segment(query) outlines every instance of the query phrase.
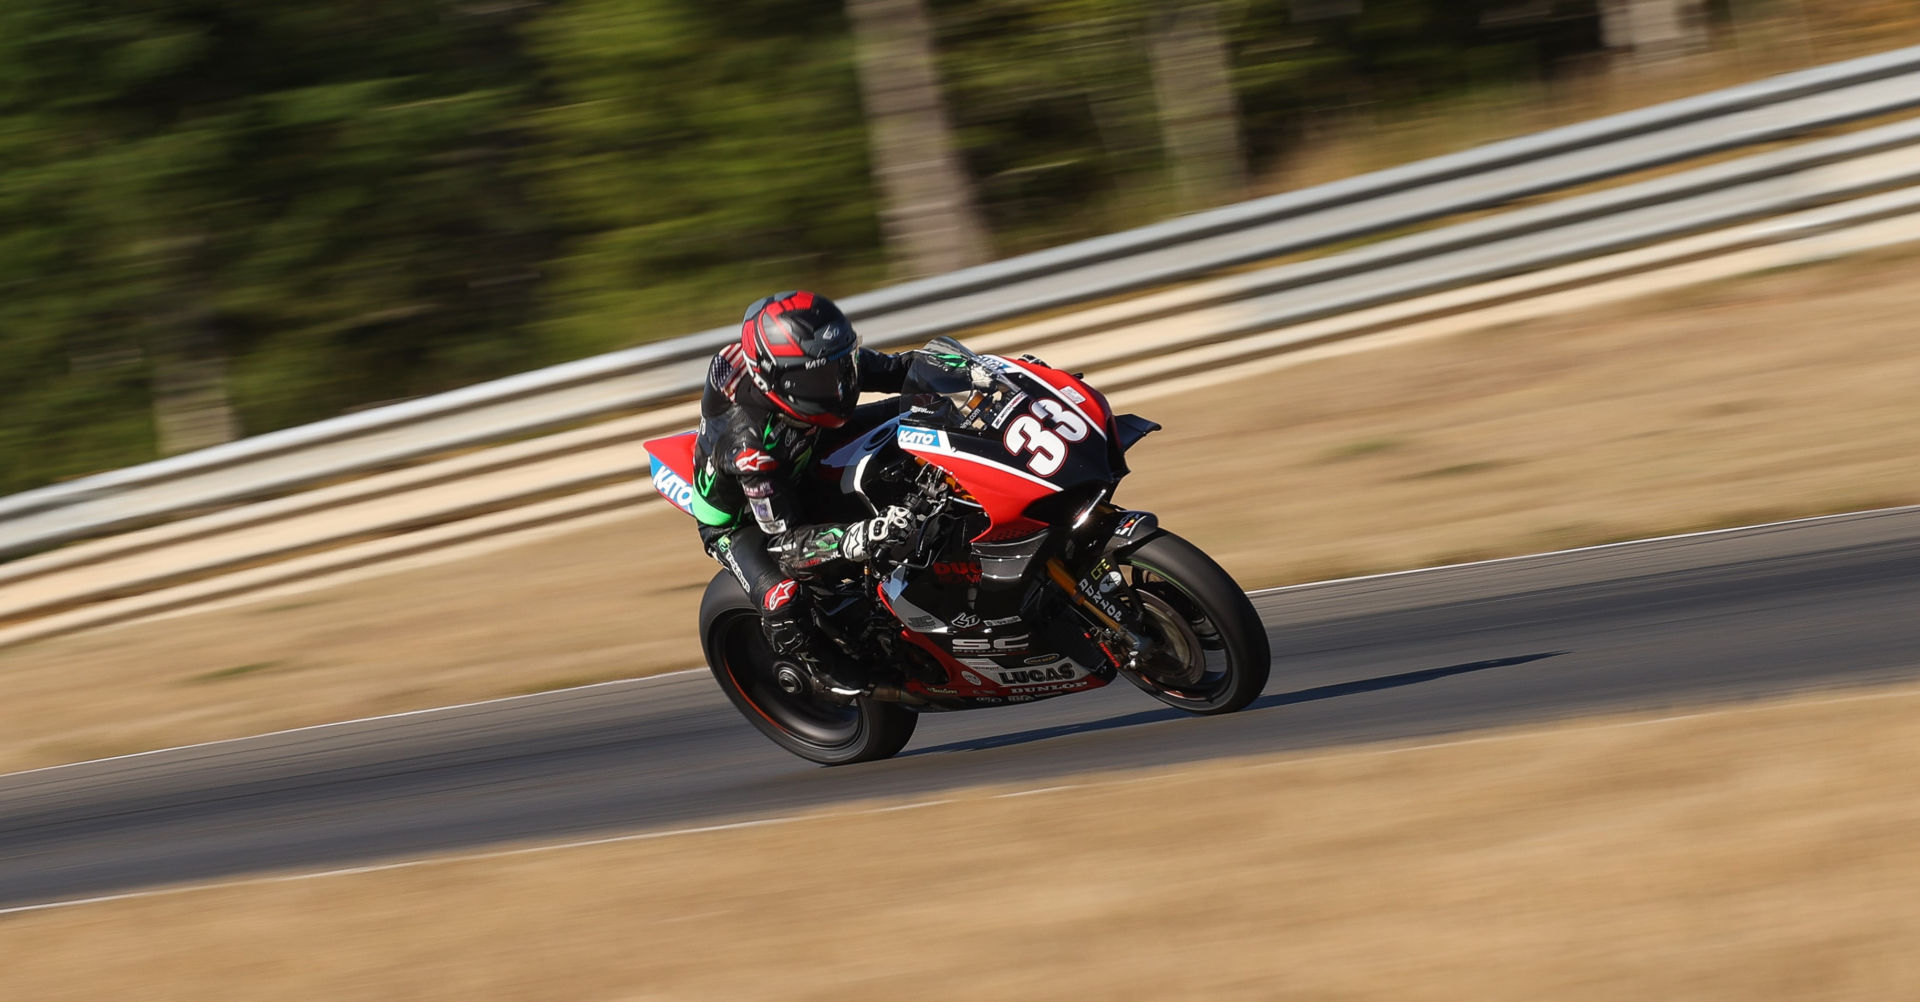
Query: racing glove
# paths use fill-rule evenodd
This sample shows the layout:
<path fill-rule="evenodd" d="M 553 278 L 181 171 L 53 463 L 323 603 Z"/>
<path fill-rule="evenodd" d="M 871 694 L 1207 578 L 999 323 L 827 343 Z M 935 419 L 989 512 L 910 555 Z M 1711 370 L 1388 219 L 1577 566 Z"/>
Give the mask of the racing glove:
<path fill-rule="evenodd" d="M 881 547 L 904 540 L 913 527 L 912 512 L 907 508 L 896 505 L 889 507 L 875 518 L 856 522 L 849 528 L 841 544 L 840 551 L 842 557 L 852 562 L 866 562 Z"/>

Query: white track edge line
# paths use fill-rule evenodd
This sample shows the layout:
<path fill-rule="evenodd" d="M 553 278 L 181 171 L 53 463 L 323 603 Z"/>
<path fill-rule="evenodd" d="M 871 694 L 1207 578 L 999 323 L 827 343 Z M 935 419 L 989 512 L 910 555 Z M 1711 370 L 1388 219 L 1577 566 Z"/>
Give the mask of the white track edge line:
<path fill-rule="evenodd" d="M 1248 592 L 1253 598 L 1305 589 L 1541 559 L 1694 538 L 1772 529 L 1836 520 L 1920 511 L 1920 504 L 1805 517 L 1758 524 L 1699 531 L 1459 563 L 1437 565 L 1266 588 Z M 42 767 L 0 775 L 1 780 L 58 770 L 113 762 L 310 731 L 459 710 L 619 685 L 631 685 L 706 672 L 701 667 L 504 697 L 329 722 Z"/>
<path fill-rule="evenodd" d="M 298 882 L 325 878 L 484 861 L 608 845 L 653 841 L 676 837 L 898 813 L 972 801 L 1012 799 L 1082 790 L 1180 780 L 1201 773 L 1201 767 L 1166 772 L 1148 767 L 1148 771 L 1115 777 L 971 796 L 951 796 L 848 810 L 785 815 L 723 823 L 632 833 L 472 853 L 426 856 L 351 867 L 186 884 L 0 908 L 0 917 L 130 900 L 176 896 L 197 892 Z M 1601 732 L 1776 710 L 1784 706 L 1817 707 L 1890 699 L 1920 699 L 1920 689 L 1894 692 L 1874 690 L 1811 699 L 1788 694 L 1756 701 L 1750 700 L 1705 710 L 1586 724 L 1565 724 L 1435 741 L 1355 748 L 1301 755 L 1287 754 L 1226 765 L 1228 771 L 1270 770 L 1342 759 L 1363 759 L 1522 740 L 1554 734 Z M 1217 765 L 1220 760 L 1202 760 L 1201 765 Z"/>

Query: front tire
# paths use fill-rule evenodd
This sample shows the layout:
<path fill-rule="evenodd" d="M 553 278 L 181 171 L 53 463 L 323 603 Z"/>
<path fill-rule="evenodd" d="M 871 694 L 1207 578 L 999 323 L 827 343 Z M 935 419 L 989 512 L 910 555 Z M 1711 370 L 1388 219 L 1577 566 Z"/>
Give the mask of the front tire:
<path fill-rule="evenodd" d="M 1160 643 L 1160 654 L 1140 670 L 1123 672 L 1133 684 L 1166 704 L 1197 715 L 1223 714 L 1244 708 L 1261 694 L 1269 678 L 1272 659 L 1265 628 L 1250 600 L 1226 571 L 1200 549 L 1177 535 L 1163 531 L 1126 553 L 1118 562 L 1129 568 L 1131 582 L 1143 608 L 1146 628 Z"/>
<path fill-rule="evenodd" d="M 919 715 L 897 704 L 865 699 L 845 700 L 809 692 L 788 693 L 776 682 L 775 657 L 762 632 L 758 611 L 730 573 L 721 572 L 709 583 L 700 608 L 701 637 L 707 664 L 723 692 L 747 721 L 776 744 L 798 756 L 823 765 L 841 765 L 887 758 L 897 754 L 912 737 Z"/>

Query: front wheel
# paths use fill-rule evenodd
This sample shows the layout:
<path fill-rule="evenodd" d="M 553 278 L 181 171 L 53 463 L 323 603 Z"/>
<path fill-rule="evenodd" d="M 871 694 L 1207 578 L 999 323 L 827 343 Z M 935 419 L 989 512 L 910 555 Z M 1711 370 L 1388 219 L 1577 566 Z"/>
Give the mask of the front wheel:
<path fill-rule="evenodd" d="M 776 674 L 776 657 L 763 636 L 758 612 L 732 576 L 722 571 L 710 584 L 702 602 L 700 617 L 703 650 L 710 669 L 723 692 L 745 718 L 764 735 L 793 754 L 824 765 L 839 765 L 888 758 L 899 752 L 911 738 L 919 715 L 897 704 L 865 699 L 846 700 L 804 689 L 789 693 Z"/>
<path fill-rule="evenodd" d="M 1260 695 L 1270 676 L 1270 650 L 1265 628 L 1250 600 L 1225 570 L 1197 547 L 1175 534 L 1162 532 L 1121 557 L 1142 608 L 1144 630 L 1156 643 L 1138 669 L 1123 672 L 1132 683 L 1156 698 L 1179 709 L 1203 716 L 1241 710 Z"/>

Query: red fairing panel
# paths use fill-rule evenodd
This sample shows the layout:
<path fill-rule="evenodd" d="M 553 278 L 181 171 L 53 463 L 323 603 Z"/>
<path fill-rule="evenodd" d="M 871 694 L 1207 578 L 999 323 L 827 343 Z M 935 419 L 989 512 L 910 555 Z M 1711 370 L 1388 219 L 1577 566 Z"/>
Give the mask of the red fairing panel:
<path fill-rule="evenodd" d="M 1010 364 L 1018 366 L 1056 390 L 1062 398 L 1074 406 L 1109 437 L 1114 433 L 1111 407 L 1103 395 L 1068 372 L 1018 359 L 1006 359 Z"/>
<path fill-rule="evenodd" d="M 1037 531 L 1042 525 L 1023 516 L 1032 503 L 1059 489 L 1044 480 L 1006 466 L 945 447 L 946 437 L 941 435 L 941 446 L 920 447 L 904 441 L 900 443 L 904 450 L 949 472 L 982 507 L 991 521 L 987 534 L 1001 535 Z"/>
<path fill-rule="evenodd" d="M 694 457 L 697 433 L 690 431 L 671 436 L 645 441 L 643 447 L 652 459 L 657 461 L 680 476 L 690 480 L 693 476 L 695 467 Z"/>
<path fill-rule="evenodd" d="M 644 442 L 644 448 L 649 453 L 653 485 L 664 498 L 688 514 L 694 514 L 693 504 L 695 489 L 693 484 L 696 432 L 687 432 Z"/>
<path fill-rule="evenodd" d="M 1029 506 L 1058 489 L 1054 487 L 1019 475 L 1006 468 L 961 455 L 940 455 L 927 458 L 951 473 L 984 509 L 990 520 L 990 529 L 1038 531 L 1043 524 L 1023 517 Z"/>

